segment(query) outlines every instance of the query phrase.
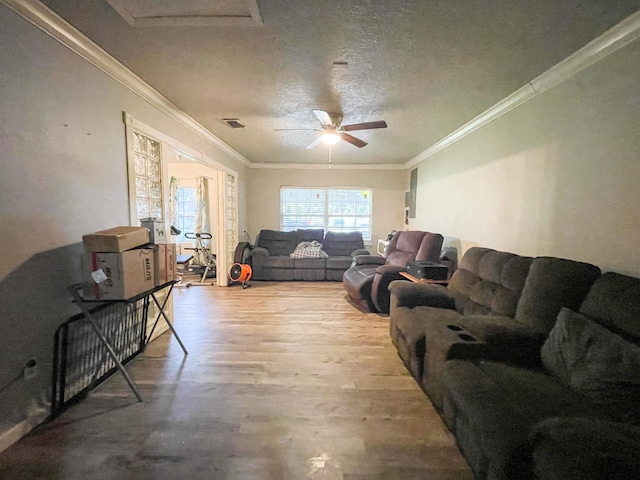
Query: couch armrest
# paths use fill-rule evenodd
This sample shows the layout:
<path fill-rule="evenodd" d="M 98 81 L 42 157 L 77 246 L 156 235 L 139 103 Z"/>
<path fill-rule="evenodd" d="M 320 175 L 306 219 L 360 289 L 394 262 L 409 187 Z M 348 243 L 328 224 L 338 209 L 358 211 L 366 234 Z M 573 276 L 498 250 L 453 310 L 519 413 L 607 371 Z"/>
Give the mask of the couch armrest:
<path fill-rule="evenodd" d="M 383 257 L 375 255 L 358 255 L 353 257 L 353 261 L 352 265 L 384 265 L 387 260 Z"/>
<path fill-rule="evenodd" d="M 466 315 L 460 319 L 460 325 L 481 341 L 485 342 L 487 346 L 485 359 L 508 363 L 530 368 L 541 368 L 540 349 L 546 338 L 545 334 L 541 332 L 520 324 L 510 317 L 501 315 Z"/>
<path fill-rule="evenodd" d="M 640 427 L 630 424 L 613 422 L 594 418 L 572 418 L 556 417 L 544 420 L 533 427 L 529 435 L 529 443 L 531 450 L 531 467 L 536 479 L 542 480 L 561 479 L 565 480 L 622 479 L 640 478 L 640 463 L 637 458 L 640 450 Z"/>
<path fill-rule="evenodd" d="M 443 285 L 415 283 L 404 280 L 395 280 L 389 284 L 392 300 L 392 305 L 399 307 L 404 307 L 413 308 L 417 306 L 428 306 L 455 310 L 455 300 L 450 294 L 446 287 L 442 286 Z"/>
<path fill-rule="evenodd" d="M 544 342 L 544 337 L 536 332 L 512 331 L 494 334 L 489 334 L 481 338 L 488 346 L 488 358 L 497 361 L 509 363 L 528 368 L 542 368 L 542 363 L 540 357 L 540 349 Z"/>
<path fill-rule="evenodd" d="M 250 252 L 249 256 L 252 257 L 263 257 L 270 256 L 270 251 L 263 247 L 254 247 Z"/>
<path fill-rule="evenodd" d="M 370 253 L 368 250 L 360 248 L 361 249 L 354 250 L 351 254 L 352 257 L 365 255 L 370 255 Z"/>

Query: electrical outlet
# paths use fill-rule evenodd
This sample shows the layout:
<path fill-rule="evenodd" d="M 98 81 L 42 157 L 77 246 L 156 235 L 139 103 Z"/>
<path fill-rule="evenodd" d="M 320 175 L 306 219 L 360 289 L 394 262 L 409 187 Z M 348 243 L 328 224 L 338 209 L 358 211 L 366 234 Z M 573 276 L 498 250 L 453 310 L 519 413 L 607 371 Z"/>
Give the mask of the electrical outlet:
<path fill-rule="evenodd" d="M 24 369 L 23 367 L 23 376 L 25 380 L 29 380 L 37 376 L 38 372 L 38 367 L 36 359 L 33 359 L 33 358 L 26 362 Z"/>

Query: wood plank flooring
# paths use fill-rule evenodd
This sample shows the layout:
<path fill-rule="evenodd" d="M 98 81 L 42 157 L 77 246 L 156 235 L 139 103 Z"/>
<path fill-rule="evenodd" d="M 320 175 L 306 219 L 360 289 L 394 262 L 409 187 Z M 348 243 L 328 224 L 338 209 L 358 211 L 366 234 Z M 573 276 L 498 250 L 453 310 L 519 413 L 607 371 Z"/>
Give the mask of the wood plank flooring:
<path fill-rule="evenodd" d="M 168 332 L 149 345 L 144 353 L 128 365 L 128 370 L 140 390 L 145 402 L 138 403 L 119 373 L 51 423 L 45 423 L 0 455 L 0 479 L 146 480 L 150 479 L 309 480 L 323 479 L 340 480 L 389 479 L 472 480 L 472 474 L 430 402 L 407 373 L 388 337 L 388 317 L 361 313 L 346 301 L 340 282 L 251 282 L 251 288 L 192 287 L 174 290 L 176 328 L 190 355 L 186 356 Z"/>

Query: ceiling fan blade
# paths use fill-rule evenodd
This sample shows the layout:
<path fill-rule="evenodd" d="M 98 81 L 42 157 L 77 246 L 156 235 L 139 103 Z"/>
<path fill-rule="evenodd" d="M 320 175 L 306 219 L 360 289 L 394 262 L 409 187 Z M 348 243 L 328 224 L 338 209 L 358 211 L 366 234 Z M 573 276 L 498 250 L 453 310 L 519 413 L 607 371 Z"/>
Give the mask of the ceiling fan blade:
<path fill-rule="evenodd" d="M 309 144 L 304 148 L 308 149 L 312 149 L 318 145 L 321 141 L 321 137 L 318 137 L 315 139 Z"/>
<path fill-rule="evenodd" d="M 381 121 L 376 121 L 347 125 L 341 127 L 341 131 L 351 131 L 369 129 L 387 128 L 387 123 L 383 120 L 379 120 Z"/>
<path fill-rule="evenodd" d="M 324 127 L 325 126 L 330 126 L 334 125 L 333 121 L 329 113 L 325 111 L 321 110 L 313 109 L 312 111 Z"/>
<path fill-rule="evenodd" d="M 361 148 L 367 145 L 368 143 L 360 139 L 348 134 L 344 133 L 340 133 L 340 138 L 345 141 L 357 147 Z"/>

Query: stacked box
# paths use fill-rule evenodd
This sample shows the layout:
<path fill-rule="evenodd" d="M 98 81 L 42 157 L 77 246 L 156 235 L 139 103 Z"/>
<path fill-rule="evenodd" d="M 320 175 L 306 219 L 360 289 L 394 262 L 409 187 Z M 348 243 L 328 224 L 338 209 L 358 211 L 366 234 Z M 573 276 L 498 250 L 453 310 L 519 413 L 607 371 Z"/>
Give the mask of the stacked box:
<path fill-rule="evenodd" d="M 85 253 L 82 258 L 83 297 L 88 300 L 125 300 L 152 289 L 155 285 L 154 272 L 154 248 L 136 248 L 122 252 L 93 252 Z"/>
<path fill-rule="evenodd" d="M 121 252 L 149 243 L 149 229 L 145 227 L 120 226 L 109 229 L 83 235 L 83 239 L 84 247 L 86 252 Z"/>
<path fill-rule="evenodd" d="M 120 226 L 84 235 L 83 242 L 86 252 L 81 258 L 83 295 L 86 300 L 125 300 L 152 289 L 156 286 L 155 279 L 155 259 L 154 246 L 149 244 L 149 229 L 145 227 Z"/>
<path fill-rule="evenodd" d="M 164 284 L 177 278 L 177 266 L 176 262 L 177 254 L 175 244 L 165 244 L 167 243 L 154 245 L 154 254 L 155 284 L 156 286 Z"/>
<path fill-rule="evenodd" d="M 141 219 L 141 226 L 147 228 L 149 231 L 149 238 L 148 242 L 156 244 L 165 244 L 168 242 L 167 235 L 164 222 L 156 220 L 153 218 Z"/>

